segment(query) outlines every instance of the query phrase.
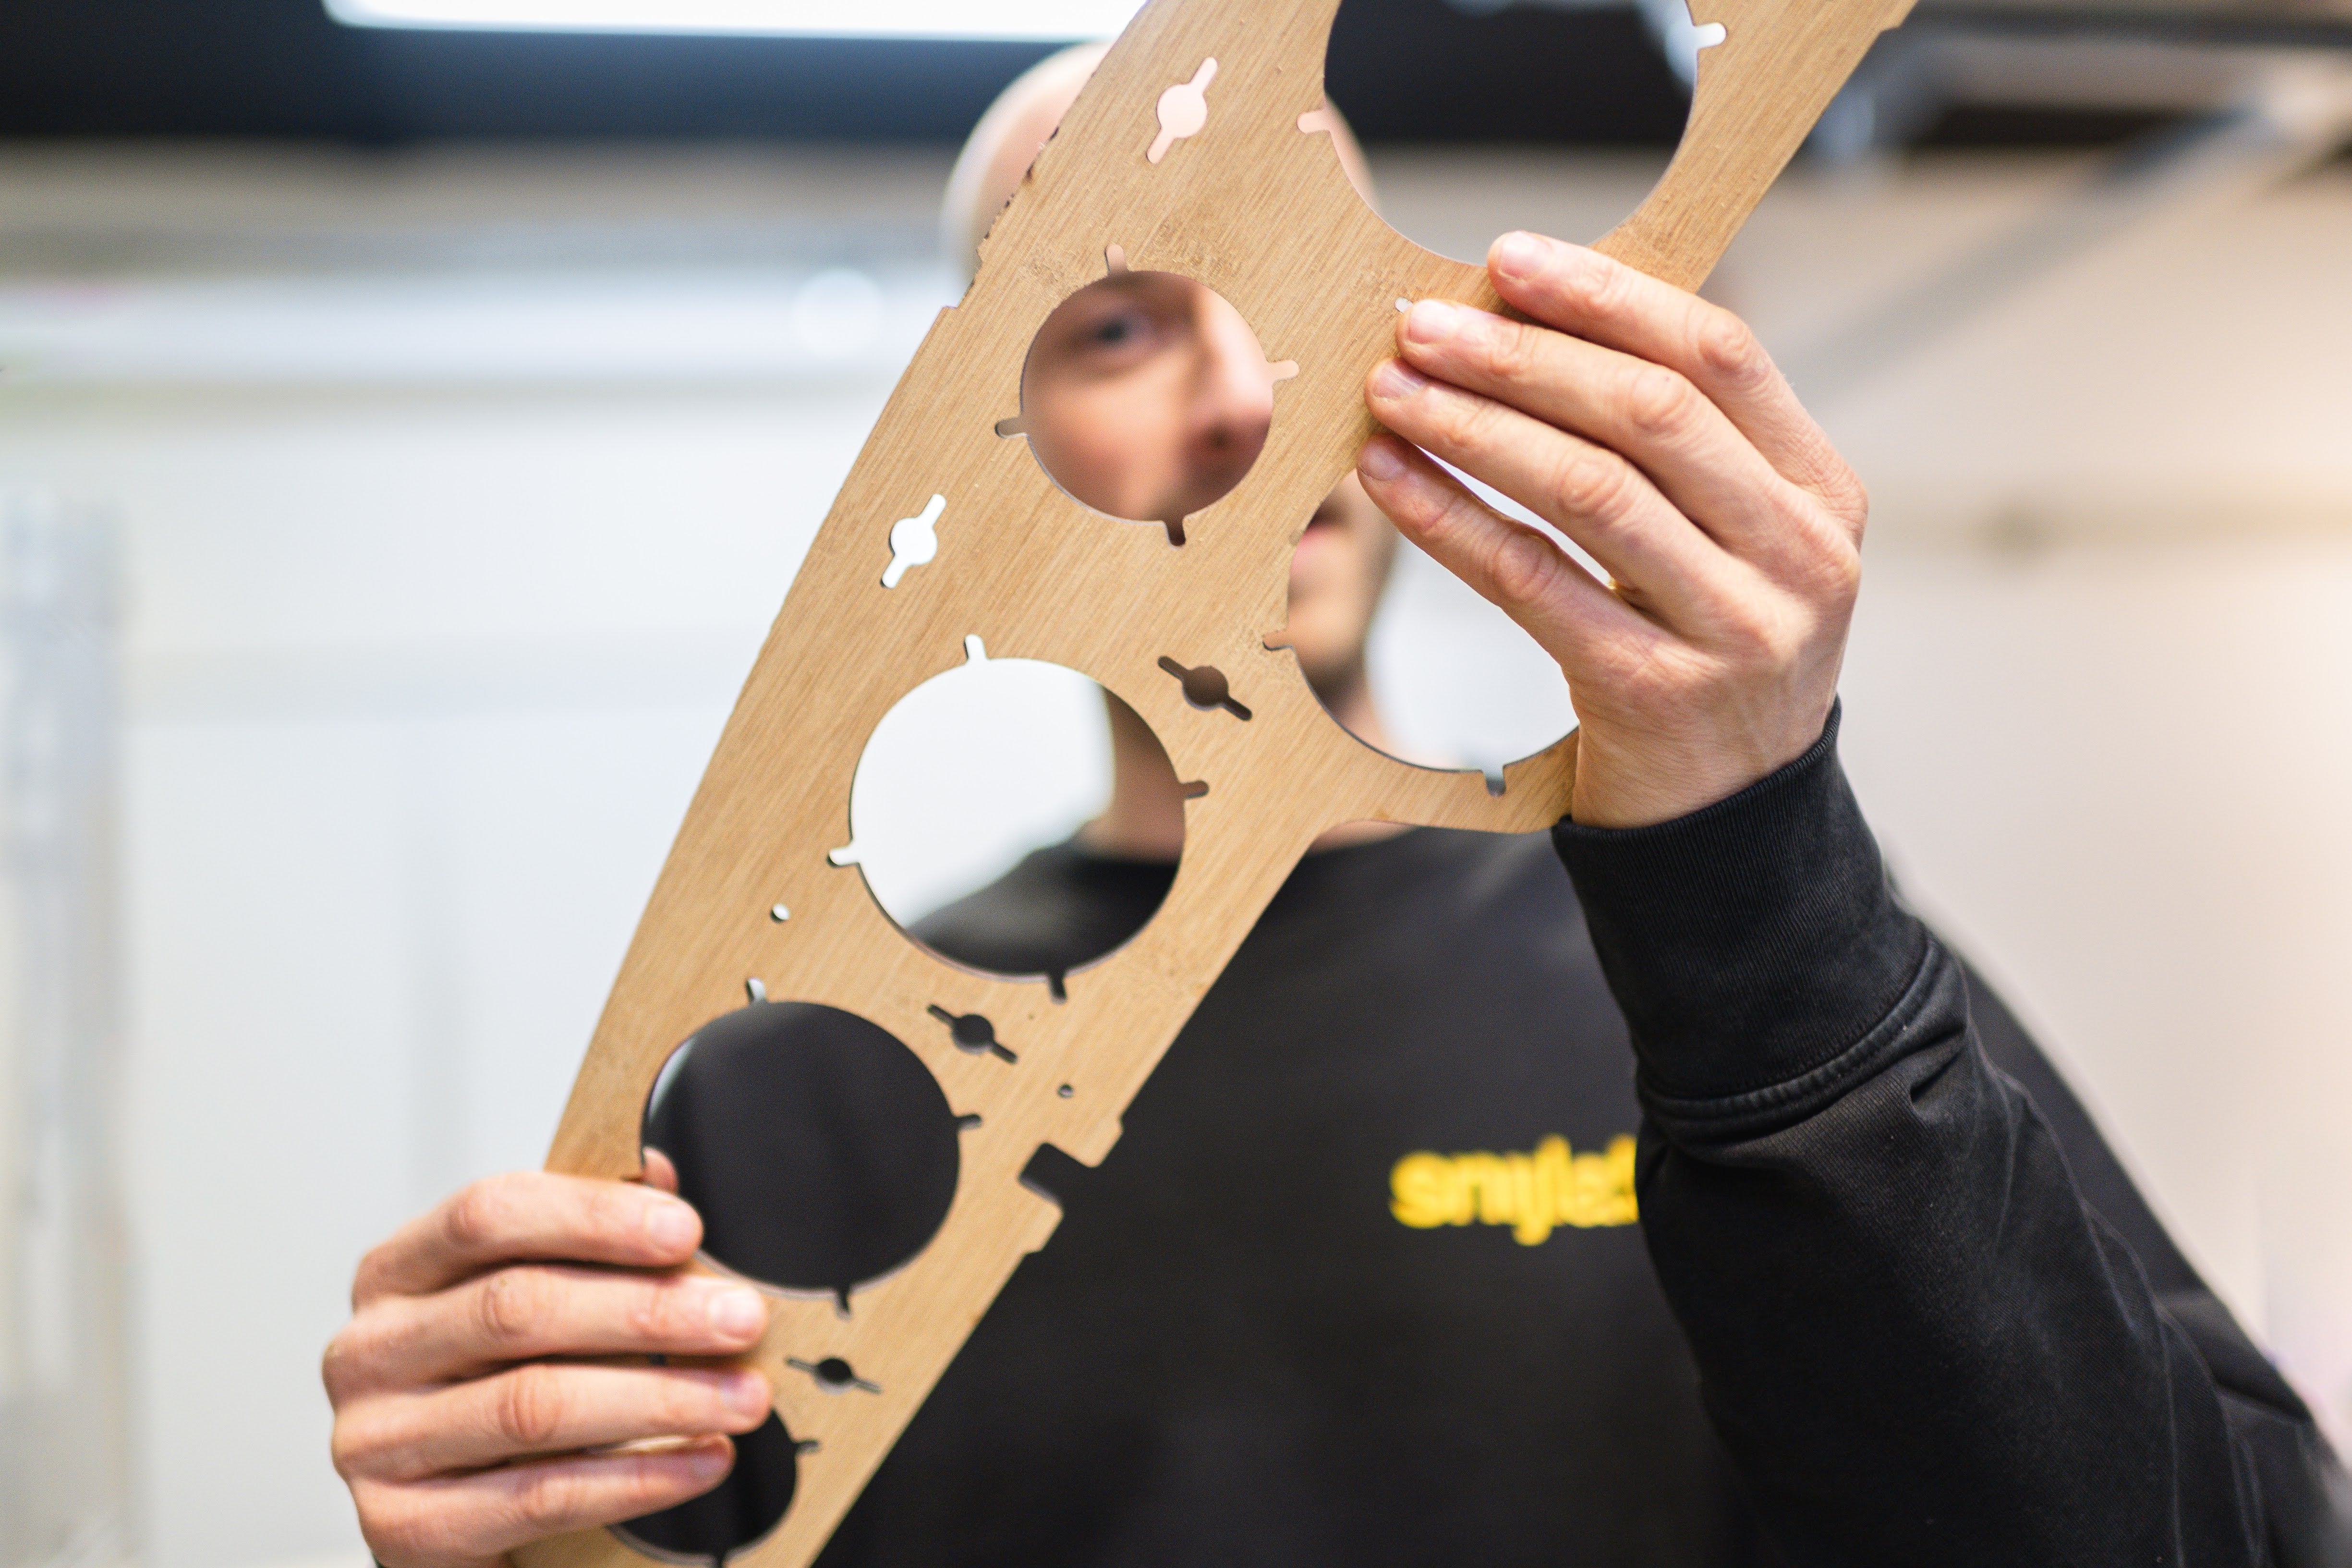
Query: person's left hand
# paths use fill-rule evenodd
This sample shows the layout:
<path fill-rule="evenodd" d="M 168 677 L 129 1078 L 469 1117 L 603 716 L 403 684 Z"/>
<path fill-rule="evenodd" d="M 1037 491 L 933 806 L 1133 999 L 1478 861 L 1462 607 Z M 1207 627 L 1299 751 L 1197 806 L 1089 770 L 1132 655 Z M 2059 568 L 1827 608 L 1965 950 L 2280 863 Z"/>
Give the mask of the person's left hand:
<path fill-rule="evenodd" d="M 1800 756 L 1821 734 L 1832 704 L 1858 583 L 1865 492 L 1744 325 L 1729 312 L 1581 247 L 1518 233 L 1496 241 L 1488 264 L 1496 289 L 1528 322 L 1439 301 L 1414 304 L 1399 324 L 1399 354 L 1370 374 L 1367 404 L 1390 432 L 1366 444 L 1358 464 L 1366 489 L 1405 535 L 1510 615 L 1557 660 L 1567 677 L 1581 730 L 1570 816 L 1588 826 L 1637 826 L 1678 817 L 1732 794 Z M 1541 531 L 1495 512 L 1424 454 L 1433 454 L 1526 506 L 1581 546 L 1612 577 L 1599 582 Z"/>

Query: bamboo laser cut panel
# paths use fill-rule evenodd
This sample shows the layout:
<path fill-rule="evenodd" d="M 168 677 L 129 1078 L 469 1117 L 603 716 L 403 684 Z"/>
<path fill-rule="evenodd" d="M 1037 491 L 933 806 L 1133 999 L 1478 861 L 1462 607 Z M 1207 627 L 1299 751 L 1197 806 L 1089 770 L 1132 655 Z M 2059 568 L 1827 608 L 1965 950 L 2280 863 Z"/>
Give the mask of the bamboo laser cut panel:
<path fill-rule="evenodd" d="M 835 1296 L 773 1290 L 771 1328 L 751 1358 L 775 1384 L 777 1413 L 801 1449 L 792 1507 L 767 1539 L 730 1557 L 758 1568 L 801 1568 L 813 1559 L 1022 1258 L 1047 1241 L 1059 1211 L 1017 1178 L 1042 1142 L 1097 1163 L 1118 1139 L 1120 1114 L 1308 844 L 1329 826 L 1362 819 L 1524 833 L 1566 815 L 1575 736 L 1506 769 L 1499 795 L 1479 773 L 1414 768 L 1364 746 L 1324 713 L 1288 651 L 1266 646 L 1284 626 L 1289 559 L 1308 521 L 1371 432 L 1361 382 L 1391 347 L 1400 302 L 1435 296 L 1499 309 L 1484 269 L 1429 254 L 1386 227 L 1346 182 L 1323 118 L 1322 50 L 1339 0 L 1152 0 L 1115 45 L 987 238 L 966 299 L 940 315 L 895 390 L 793 585 L 687 816 L 587 1053 L 548 1162 L 553 1170 L 621 1179 L 641 1173 L 641 1118 L 660 1067 L 684 1040 L 751 995 L 828 1005 L 876 1024 L 920 1058 L 963 1126 L 953 1202 L 932 1240 L 896 1271 Z M 869 734 L 905 692 L 972 657 L 1045 659 L 1090 676 L 1149 721 L 1188 788 L 1183 857 L 1160 910 L 1126 947 L 1068 978 L 1066 994 L 952 966 L 903 935 L 835 851 L 852 843 L 851 780 Z M 1236 306 L 1283 376 L 1264 451 L 1231 494 L 1166 530 L 1106 518 L 1059 490 L 1020 435 L 1020 375 L 1038 326 L 1068 296 L 1118 265 L 1195 278 Z M 1653 196 L 1600 247 L 1682 287 L 1699 283 L 1877 33 L 1899 21 L 1910 0 L 1702 0 L 1727 37 L 1703 54 L 1686 138 Z M 633 1568 L 647 1557 L 616 1534 L 584 1531 L 518 1554 L 527 1568 Z"/>

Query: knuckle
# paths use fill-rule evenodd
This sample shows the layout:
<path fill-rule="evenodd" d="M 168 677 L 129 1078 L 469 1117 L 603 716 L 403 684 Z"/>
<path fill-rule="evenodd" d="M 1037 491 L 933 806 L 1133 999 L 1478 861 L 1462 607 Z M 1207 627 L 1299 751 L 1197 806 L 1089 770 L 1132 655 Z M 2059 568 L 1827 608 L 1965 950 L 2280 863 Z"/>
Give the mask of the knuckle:
<path fill-rule="evenodd" d="M 1488 577 L 1497 594 L 1510 602 L 1525 604 L 1540 599 L 1553 582 L 1558 563 L 1557 554 L 1548 542 L 1530 530 L 1514 529 L 1498 540 L 1488 565 Z"/>
<path fill-rule="evenodd" d="M 1618 673 L 1617 682 L 1623 699 L 1638 711 L 1655 713 L 1668 710 L 1682 696 L 1680 683 L 1653 654 L 1634 660 Z"/>
<path fill-rule="evenodd" d="M 517 1524 L 535 1537 L 551 1533 L 566 1528 L 581 1515 L 588 1500 L 586 1479 L 569 1468 L 543 1467 L 522 1480 L 513 1494 L 511 1507 Z"/>
<path fill-rule="evenodd" d="M 331 1427 L 329 1444 L 330 1457 L 337 1474 L 355 1491 L 363 1486 L 402 1479 L 422 1472 L 423 1467 L 411 1448 L 415 1436 L 413 1430 L 403 1433 L 396 1415 L 380 1409 L 371 1408 L 339 1415 Z"/>
<path fill-rule="evenodd" d="M 1556 505 L 1567 515 L 1604 521 L 1617 509 L 1626 479 L 1626 466 L 1621 458 L 1597 448 L 1581 447 L 1571 450 L 1559 461 L 1549 487 Z"/>
<path fill-rule="evenodd" d="M 475 1537 L 479 1521 L 452 1516 L 430 1503 L 413 1499 L 377 1507 L 373 1526 L 362 1516 L 362 1533 L 379 1563 L 390 1564 L 403 1560 L 421 1563 L 460 1562 L 489 1556 Z"/>
<path fill-rule="evenodd" d="M 667 1345 L 699 1341 L 708 1335 L 709 1321 L 701 1292 L 686 1281 L 675 1279 L 648 1281 L 634 1289 L 625 1312 L 626 1327 L 638 1342 L 650 1345 Z"/>
<path fill-rule="evenodd" d="M 1695 345 L 1700 361 L 1711 373 L 1738 386 L 1753 386 L 1769 376 L 1769 362 L 1752 329 L 1738 317 L 1719 308 L 1710 308 L 1702 313 L 1694 330 Z"/>
<path fill-rule="evenodd" d="M 646 1213 L 644 1189 L 634 1184 L 603 1182 L 588 1186 L 583 1194 L 585 1200 L 584 1223 L 589 1232 L 609 1243 L 625 1243 L 645 1236 L 642 1226 Z"/>
<path fill-rule="evenodd" d="M 661 1379 L 651 1400 L 653 1419 L 665 1430 L 685 1432 L 713 1428 L 721 1418 L 716 1385 L 705 1379 L 671 1376 Z"/>
<path fill-rule="evenodd" d="M 1485 516 L 1475 501 L 1452 489 L 1408 519 L 1399 518 L 1401 523 L 1411 521 L 1408 531 L 1422 545 L 1443 553 L 1464 548 L 1466 541 L 1475 540 Z"/>
<path fill-rule="evenodd" d="M 632 1289 L 624 1313 L 624 1323 L 633 1337 L 644 1342 L 660 1342 L 671 1337 L 676 1330 L 683 1326 L 683 1313 L 674 1290 L 665 1288 L 665 1283 L 650 1281 Z"/>
<path fill-rule="evenodd" d="M 1428 400 L 1432 423 L 1440 440 L 1450 448 L 1459 451 L 1478 446 L 1488 421 L 1488 409 L 1482 400 L 1454 394 L 1443 394 Z"/>
<path fill-rule="evenodd" d="M 1809 606 L 1835 613 L 1850 609 L 1859 595 L 1863 569 L 1858 529 L 1849 526 L 1834 509 L 1807 494 L 1782 507 L 1781 513 L 1790 547 L 1782 574 L 1791 590 Z"/>
<path fill-rule="evenodd" d="M 1821 596 L 1835 608 L 1850 607 L 1859 597 L 1863 571 L 1860 552 L 1839 542 L 1825 552 L 1820 567 Z"/>
<path fill-rule="evenodd" d="M 1497 381 L 1515 384 L 1533 379 L 1539 369 L 1541 356 L 1537 330 L 1516 322 L 1504 322 L 1486 332 L 1484 349 L 1485 370 Z"/>
<path fill-rule="evenodd" d="M 474 1306 L 475 1323 L 483 1339 L 493 1346 L 514 1349 L 530 1346 L 542 1336 L 554 1307 L 552 1283 L 541 1271 L 529 1268 L 508 1268 L 489 1276 L 477 1289 Z"/>
<path fill-rule="evenodd" d="M 356 1308 L 384 1293 L 383 1281 L 391 1271 L 390 1243 L 378 1245 L 363 1256 L 354 1272 L 351 1293 L 352 1303 Z"/>
<path fill-rule="evenodd" d="M 1716 642 L 1734 661 L 1743 665 L 1766 662 L 1773 635 L 1772 618 L 1751 594 L 1737 597 L 1721 608 L 1717 620 Z"/>
<path fill-rule="evenodd" d="M 1630 304 L 1631 270 L 1591 250 L 1572 258 L 1566 268 L 1565 289 L 1568 292 L 1583 296 L 1587 308 L 1595 315 L 1606 316 L 1620 313 Z"/>
<path fill-rule="evenodd" d="M 1685 428 L 1696 413 L 1696 390 L 1686 378 L 1664 367 L 1645 363 L 1633 365 L 1627 374 L 1622 397 L 1626 417 L 1635 430 L 1655 437 L 1676 436 Z"/>
<path fill-rule="evenodd" d="M 557 1370 L 545 1366 L 526 1366 L 502 1375 L 493 1397 L 492 1420 L 497 1435 L 519 1449 L 536 1450 L 551 1442 L 563 1425 L 566 1400 Z"/>
<path fill-rule="evenodd" d="M 339 1407 L 365 1384 L 367 1357 L 357 1324 L 347 1325 L 327 1346 L 320 1359 L 320 1380 L 331 1407 Z"/>
<path fill-rule="evenodd" d="M 1801 641 L 1789 617 L 1776 613 L 1768 606 L 1751 602 L 1743 604 L 1726 619 L 1724 634 L 1726 647 L 1736 665 L 1753 670 L 1777 671 L 1792 663 Z"/>
<path fill-rule="evenodd" d="M 447 1242 L 463 1252 L 473 1253 L 492 1247 L 512 1231 L 518 1205 L 512 1179 L 499 1175 L 476 1182 L 450 1199 L 443 1210 L 442 1228 Z"/>
<path fill-rule="evenodd" d="M 320 1378 L 331 1405 L 339 1405 L 380 1383 L 387 1356 L 394 1353 L 398 1336 L 398 1318 L 382 1309 L 366 1309 L 354 1315 L 328 1343 L 320 1358 Z"/>
<path fill-rule="evenodd" d="M 339 1416 L 332 1427 L 330 1438 L 331 1459 L 337 1473 L 346 1483 L 352 1482 L 361 1470 L 368 1456 L 369 1448 L 355 1430 L 355 1423 L 346 1416 Z"/>
<path fill-rule="evenodd" d="M 355 1485 L 352 1490 L 362 1538 L 380 1563 L 421 1555 L 427 1545 L 421 1511 L 399 1506 L 389 1500 L 379 1488 Z"/>
<path fill-rule="evenodd" d="M 1858 532 L 1865 522 L 1870 510 L 1870 500 L 1866 487 L 1857 475 L 1841 461 L 1834 465 L 1824 487 L 1826 503 L 1842 520 L 1850 523 Z"/>
<path fill-rule="evenodd" d="M 1605 678 L 1615 699 L 1633 711 L 1654 714 L 1671 714 L 1684 698 L 1686 680 L 1679 665 L 1669 662 L 1655 640 L 1646 640 L 1639 644 L 1622 647 Z"/>

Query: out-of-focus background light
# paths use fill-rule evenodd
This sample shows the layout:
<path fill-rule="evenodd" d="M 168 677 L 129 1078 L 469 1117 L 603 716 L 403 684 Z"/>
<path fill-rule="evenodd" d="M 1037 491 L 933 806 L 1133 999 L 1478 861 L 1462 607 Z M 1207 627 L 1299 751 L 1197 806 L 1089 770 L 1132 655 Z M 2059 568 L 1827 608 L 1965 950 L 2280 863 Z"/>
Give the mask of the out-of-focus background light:
<path fill-rule="evenodd" d="M 1070 41 L 1109 37 L 1123 27 L 1137 7 L 1132 0 L 1002 0 L 982 5 L 964 0 L 325 0 L 334 17 L 352 26 L 511 30 L 685 33 Z"/>

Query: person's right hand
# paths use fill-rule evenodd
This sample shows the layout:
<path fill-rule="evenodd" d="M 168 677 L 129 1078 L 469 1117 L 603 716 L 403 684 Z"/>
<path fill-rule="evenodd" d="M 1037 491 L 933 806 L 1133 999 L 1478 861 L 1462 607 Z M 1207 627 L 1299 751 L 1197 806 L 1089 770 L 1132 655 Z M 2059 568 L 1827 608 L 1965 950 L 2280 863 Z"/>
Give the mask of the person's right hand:
<path fill-rule="evenodd" d="M 669 1162 L 648 1150 L 646 1185 L 521 1172 L 478 1182 L 403 1228 L 362 1259 L 353 1284 L 354 1316 L 326 1350 L 321 1373 L 334 1411 L 332 1458 L 352 1492 L 364 1538 L 383 1568 L 478 1568 L 531 1541 L 655 1512 L 710 1489 L 732 1465 L 730 1435 L 751 1431 L 767 1418 L 773 1392 L 757 1370 L 584 1363 L 571 1358 L 640 1355 L 735 1356 L 753 1346 L 765 1329 L 767 1304 L 751 1287 L 674 1270 L 691 1258 L 702 1234 L 698 1215 L 677 1196 Z"/>

